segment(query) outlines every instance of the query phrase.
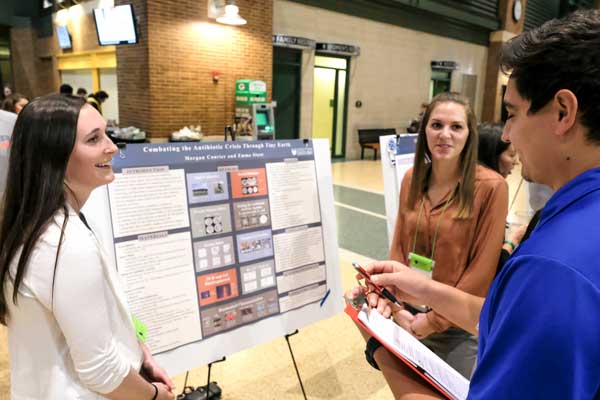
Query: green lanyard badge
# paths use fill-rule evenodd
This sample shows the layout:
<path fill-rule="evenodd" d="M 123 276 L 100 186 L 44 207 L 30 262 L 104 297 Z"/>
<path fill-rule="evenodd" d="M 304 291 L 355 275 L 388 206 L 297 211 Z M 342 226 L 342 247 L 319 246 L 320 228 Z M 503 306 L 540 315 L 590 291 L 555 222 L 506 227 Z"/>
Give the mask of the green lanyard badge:
<path fill-rule="evenodd" d="M 444 206 L 441 214 L 436 225 L 436 228 L 434 232 L 433 240 L 431 250 L 431 257 L 429 258 L 416 253 L 416 247 L 420 218 L 423 212 L 425 199 L 423 198 L 420 205 L 418 214 L 413 242 L 413 247 L 412 252 L 409 253 L 408 258 L 408 263 L 410 267 L 426 274 L 430 279 L 435 266 L 434 255 L 440 223 L 450 202 L 451 202 L 454 197 L 454 193 L 449 196 L 449 197 Z M 454 191 L 456 191 L 456 187 Z"/>
<path fill-rule="evenodd" d="M 431 259 L 417 254 L 412 252 L 410 252 L 408 256 L 409 266 L 411 267 L 431 274 L 435 266 L 435 261 Z"/>
<path fill-rule="evenodd" d="M 142 342 L 145 342 L 147 338 L 147 329 L 146 325 L 139 320 L 133 315 L 132 314 L 132 319 L 137 338 Z"/>

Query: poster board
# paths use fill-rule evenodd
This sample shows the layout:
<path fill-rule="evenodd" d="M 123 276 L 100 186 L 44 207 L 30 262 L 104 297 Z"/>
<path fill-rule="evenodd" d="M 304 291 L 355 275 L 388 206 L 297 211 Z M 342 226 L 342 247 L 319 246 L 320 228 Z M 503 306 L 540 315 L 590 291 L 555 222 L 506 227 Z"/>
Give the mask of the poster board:
<path fill-rule="evenodd" d="M 131 311 L 148 326 L 148 347 L 171 376 L 292 332 L 307 325 L 337 314 L 343 310 L 342 294 L 328 141 L 283 140 L 278 141 L 144 144 L 128 145 L 112 158 L 116 179 L 110 186 L 95 190 L 83 210 L 110 257 L 114 260 L 124 282 Z"/>
<path fill-rule="evenodd" d="M 405 133 L 403 134 L 380 136 L 381 163 L 384 187 L 384 196 L 387 224 L 388 246 L 391 246 L 397 215 L 399 204 L 399 198 L 402 179 L 407 170 L 413 167 L 414 156 L 417 138 L 417 134 L 411 134 Z"/>

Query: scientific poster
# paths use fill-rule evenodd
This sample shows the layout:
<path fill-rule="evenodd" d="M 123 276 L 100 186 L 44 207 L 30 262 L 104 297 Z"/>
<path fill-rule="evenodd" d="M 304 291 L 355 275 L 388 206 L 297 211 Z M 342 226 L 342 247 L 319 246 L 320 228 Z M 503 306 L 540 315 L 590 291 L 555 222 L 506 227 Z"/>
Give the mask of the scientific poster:
<path fill-rule="evenodd" d="M 330 179 L 330 165 L 326 153 L 323 161 L 316 161 L 314 142 L 299 140 L 285 141 L 231 142 L 126 145 L 112 161 L 116 179 L 108 188 L 108 210 L 112 245 L 117 268 L 124 281 L 128 300 L 133 313 L 148 326 L 148 347 L 165 365 L 170 373 L 177 373 L 284 334 L 341 311 L 341 287 L 337 259 L 337 242 Z"/>

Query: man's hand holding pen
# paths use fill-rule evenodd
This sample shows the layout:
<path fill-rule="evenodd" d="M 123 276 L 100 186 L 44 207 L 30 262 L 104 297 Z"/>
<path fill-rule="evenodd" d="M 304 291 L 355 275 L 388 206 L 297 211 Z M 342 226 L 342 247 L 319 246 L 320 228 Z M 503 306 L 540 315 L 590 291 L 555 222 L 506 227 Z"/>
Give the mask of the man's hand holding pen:
<path fill-rule="evenodd" d="M 359 291 L 365 295 L 367 304 L 372 308 L 376 308 L 378 312 L 387 318 L 393 315 L 394 320 L 397 324 L 416 337 L 422 339 L 431 334 L 433 330 L 428 321 L 426 314 L 420 314 L 414 315 L 404 308 L 402 301 L 417 304 L 425 304 L 429 279 L 417 272 L 396 261 L 378 261 L 370 264 L 360 270 L 354 265 L 358 272 L 356 277 L 359 283 L 359 288 L 355 288 L 350 294 L 354 298 Z M 365 286 L 361 284 L 360 280 L 365 280 Z"/>

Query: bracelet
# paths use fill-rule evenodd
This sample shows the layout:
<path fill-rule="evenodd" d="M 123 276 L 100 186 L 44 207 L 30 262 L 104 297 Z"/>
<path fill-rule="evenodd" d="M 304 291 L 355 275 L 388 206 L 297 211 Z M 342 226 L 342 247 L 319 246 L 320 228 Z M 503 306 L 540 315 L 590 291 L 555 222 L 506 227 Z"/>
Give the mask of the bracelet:
<path fill-rule="evenodd" d="M 511 252 L 515 252 L 514 251 L 516 247 L 514 243 L 508 240 L 504 240 L 503 244 L 506 244 L 510 246 L 512 250 L 511 251 Z"/>
<path fill-rule="evenodd" d="M 155 391 L 153 396 L 151 400 L 156 400 L 158 395 L 158 387 L 153 383 L 150 384 L 153 386 L 154 390 Z"/>
<path fill-rule="evenodd" d="M 380 370 L 380 369 L 377 363 L 374 358 L 374 354 L 377 349 L 383 345 L 375 338 L 371 336 L 367 342 L 367 343 L 365 351 L 365 356 L 368 363 L 374 368 L 378 370 Z"/>

